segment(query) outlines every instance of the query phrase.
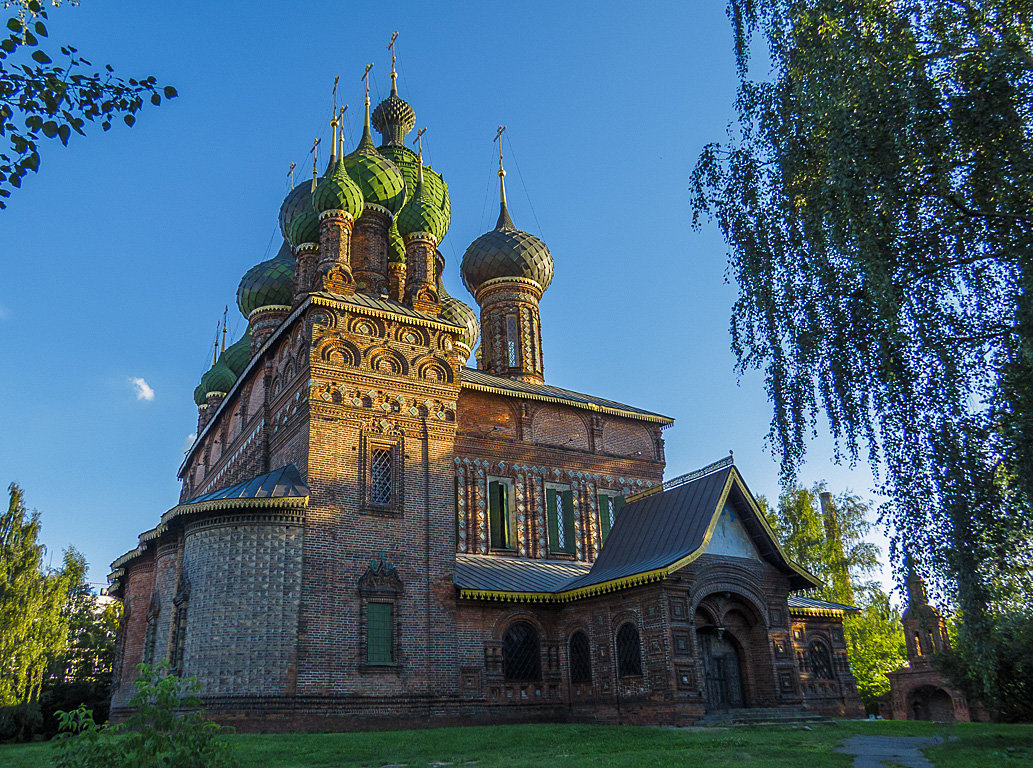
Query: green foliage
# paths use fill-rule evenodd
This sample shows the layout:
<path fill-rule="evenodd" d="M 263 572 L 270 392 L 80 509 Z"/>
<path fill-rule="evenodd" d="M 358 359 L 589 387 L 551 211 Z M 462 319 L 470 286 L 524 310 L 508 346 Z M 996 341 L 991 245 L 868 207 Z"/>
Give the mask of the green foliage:
<path fill-rule="evenodd" d="M 71 585 L 82 580 L 86 562 L 73 550 L 65 551 L 63 568 L 57 572 L 44 568 L 45 547 L 37 542 L 40 526 L 39 514 L 25 509 L 21 488 L 13 484 L 9 487 L 10 499 L 8 510 L 0 516 L 0 707 L 14 707 L 0 718 L 0 722 L 16 723 L 16 732 L 0 731 L 0 738 L 24 736 L 38 717 L 38 700 L 46 669 L 51 660 L 66 648 L 69 620 L 65 607 Z"/>
<path fill-rule="evenodd" d="M 837 454 L 852 461 L 865 453 L 891 501 L 882 511 L 925 575 L 937 575 L 964 617 L 959 629 L 985 698 L 997 700 L 1000 655 L 993 647 L 993 613 L 1030 603 L 1033 556 L 1033 147 L 1033 4 L 1020 0 L 730 0 L 740 80 L 737 100 L 739 129 L 728 144 L 705 147 L 692 176 L 695 216 L 713 216 L 726 238 L 739 293 L 732 318 L 732 341 L 741 369 L 762 368 L 774 410 L 770 434 L 786 480 L 793 477 L 822 412 L 837 442 Z M 771 58 L 764 83 L 750 80 L 751 39 L 760 32 Z"/>
<path fill-rule="evenodd" d="M 209 768 L 231 768 L 238 765 L 230 746 L 221 736 L 227 730 L 205 719 L 198 693 L 200 685 L 195 678 L 183 679 L 170 674 L 166 665 L 152 667 L 140 665 L 135 694 L 129 705 L 134 713 L 122 726 L 99 726 L 93 719 L 92 713 L 82 705 L 76 710 L 58 713 L 62 731 L 60 738 L 58 764 L 62 768 L 106 768 L 117 765 L 138 768 L 163 768 L 167 766 Z"/>
<path fill-rule="evenodd" d="M 869 712 L 877 713 L 877 699 L 890 690 L 886 673 L 906 666 L 906 650 L 900 614 L 890 603 L 888 595 L 873 581 L 865 581 L 879 565 L 877 547 L 865 539 L 872 529 L 870 503 L 849 492 L 830 497 L 822 504 L 821 495 L 826 492 L 826 484 L 822 482 L 809 489 L 793 486 L 781 494 L 775 508 L 768 507 L 765 499 L 761 506 L 768 521 L 788 556 L 822 580 L 823 584 L 815 592 L 820 599 L 860 607 L 860 613 L 844 617 L 844 632 L 849 660 L 861 698 Z"/>
<path fill-rule="evenodd" d="M 47 15 L 40 0 L 21 0 L 13 4 L 19 9 L 5 24 L 6 38 L 0 39 L 0 138 L 6 137 L 9 146 L 0 155 L 0 208 L 4 208 L 13 188 L 19 188 L 28 172 L 38 172 L 41 163 L 39 143 L 44 139 L 58 139 L 66 146 L 73 131 L 83 136 L 88 122 L 99 123 L 106 132 L 118 117 L 129 127 L 146 100 L 155 105 L 178 94 L 172 86 L 160 87 L 154 77 L 122 80 L 108 64 L 103 73 L 89 71 L 91 65 L 72 45 L 59 46 L 60 55 L 40 50 L 41 38 L 48 38 Z"/>

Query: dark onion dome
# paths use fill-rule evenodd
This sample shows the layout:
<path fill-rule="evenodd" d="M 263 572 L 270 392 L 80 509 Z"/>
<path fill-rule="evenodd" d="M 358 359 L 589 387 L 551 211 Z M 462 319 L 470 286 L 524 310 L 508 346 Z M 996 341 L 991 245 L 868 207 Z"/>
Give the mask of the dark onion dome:
<path fill-rule="evenodd" d="M 227 348 L 220 356 L 219 361 L 225 364 L 233 373 L 238 378 L 250 362 L 251 356 L 251 330 L 249 327 L 239 340 Z"/>
<path fill-rule="evenodd" d="M 353 219 L 357 219 L 363 211 L 364 203 L 362 192 L 357 184 L 348 174 L 343 157 L 329 165 L 312 195 L 312 204 L 316 215 L 331 210 L 342 210 L 350 214 Z"/>
<path fill-rule="evenodd" d="M 406 255 L 404 242 L 397 228 L 397 221 L 393 221 L 388 231 L 388 261 L 391 263 L 400 263 L 404 264 L 406 261 Z"/>
<path fill-rule="evenodd" d="M 293 300 L 294 286 L 294 272 L 295 260 L 288 243 L 284 242 L 276 256 L 253 267 L 242 277 L 237 290 L 237 304 L 243 316 L 247 318 L 258 308 L 270 306 L 290 306 Z"/>
<path fill-rule="evenodd" d="M 376 205 L 388 210 L 392 216 L 397 213 L 405 202 L 405 182 L 401 171 L 391 160 L 377 152 L 370 136 L 368 102 L 362 137 L 355 151 L 343 158 L 349 176 L 357 183 L 366 204 Z"/>
<path fill-rule="evenodd" d="M 206 404 L 206 393 L 202 384 L 198 383 L 200 384 L 195 388 L 193 396 L 195 404 L 199 406 Z"/>
<path fill-rule="evenodd" d="M 460 336 L 460 340 L 468 349 L 473 350 L 476 346 L 479 339 L 480 324 L 476 314 L 472 308 L 460 300 L 453 297 L 446 291 L 443 283 L 439 278 L 438 283 L 438 292 L 442 307 L 441 314 L 441 319 L 459 326 L 464 329 Z"/>
<path fill-rule="evenodd" d="M 397 228 L 403 238 L 418 232 L 425 232 L 434 236 L 437 242 L 441 241 L 446 231 L 445 220 L 438 202 L 432 200 L 423 181 L 422 171 L 419 176 L 414 194 L 400 211 L 397 217 Z"/>
<path fill-rule="evenodd" d="M 372 114 L 372 125 L 381 134 L 384 145 L 405 147 L 405 135 L 412 131 L 416 123 L 414 109 L 397 94 L 396 83 L 393 79 L 390 95 L 375 108 Z"/>
<path fill-rule="evenodd" d="M 381 146 L 378 151 L 397 165 L 402 172 L 405 181 L 407 202 L 415 193 L 419 168 L 419 161 L 416 154 L 406 147 L 392 146 Z M 423 166 L 424 185 L 429 198 L 437 204 L 444 216 L 444 229 L 442 233 L 442 239 L 450 227 L 450 214 L 451 210 L 448 189 L 442 175 L 434 171 L 431 166 Z"/>
<path fill-rule="evenodd" d="M 225 363 L 220 360 L 202 376 L 199 387 L 204 389 L 206 396 L 210 393 L 225 394 L 231 389 L 237 378 L 233 372 Z"/>
<path fill-rule="evenodd" d="M 498 221 L 495 228 L 474 240 L 463 255 L 461 273 L 464 284 L 474 296 L 478 288 L 487 281 L 495 278 L 514 277 L 530 279 L 541 285 L 543 291 L 549 286 L 553 277 L 554 263 L 548 248 L 539 238 L 515 228 L 509 214 L 503 197 Z"/>
<path fill-rule="evenodd" d="M 314 190 L 314 181 L 304 181 L 290 191 L 282 203 L 279 214 L 279 222 L 282 235 L 290 244 L 296 247 L 304 243 L 318 243 L 318 216 L 313 207 L 312 198 Z"/>

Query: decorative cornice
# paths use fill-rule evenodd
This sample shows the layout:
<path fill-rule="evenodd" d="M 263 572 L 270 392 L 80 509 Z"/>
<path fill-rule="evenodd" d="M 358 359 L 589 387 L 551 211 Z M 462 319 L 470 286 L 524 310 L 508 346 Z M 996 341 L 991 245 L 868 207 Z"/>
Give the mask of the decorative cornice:
<path fill-rule="evenodd" d="M 264 306 L 258 307 L 250 312 L 247 317 L 247 321 L 250 321 L 255 316 L 260 313 L 275 311 L 290 312 L 290 305 L 266 305 Z"/>
<path fill-rule="evenodd" d="M 544 289 L 541 284 L 533 279 L 513 276 L 505 276 L 490 279 L 478 286 L 474 296 L 478 304 L 482 303 L 482 296 L 497 288 L 512 287 L 516 285 L 530 290 L 535 293 L 539 302 L 544 292 Z"/>
<path fill-rule="evenodd" d="M 318 243 L 307 242 L 299 244 L 295 249 L 296 252 L 307 251 L 318 251 L 319 246 Z"/>
<path fill-rule="evenodd" d="M 823 608 L 796 606 L 789 606 L 788 611 L 791 616 L 817 617 L 836 618 L 843 618 L 848 611 L 844 609 Z M 853 609 L 850 613 L 858 612 L 858 609 Z"/>
<path fill-rule="evenodd" d="M 319 214 L 318 218 L 321 223 L 325 219 L 333 218 L 342 219 L 353 224 L 354 220 L 353 216 L 347 211 L 340 209 L 329 209 Z"/>
<path fill-rule="evenodd" d="M 438 241 L 436 236 L 432 233 L 424 231 L 415 231 L 417 232 L 412 232 L 404 236 L 403 241 L 407 244 L 411 241 L 425 241 L 437 245 Z"/>
<path fill-rule="evenodd" d="M 365 210 L 380 213 L 386 215 L 390 221 L 393 221 L 394 216 L 388 208 L 371 202 L 365 202 L 364 205 Z"/>
<path fill-rule="evenodd" d="M 398 321 L 404 324 L 422 326 L 453 333 L 463 330 L 461 326 L 445 321 L 436 320 L 429 318 L 417 317 L 373 308 L 358 304 L 351 303 L 346 300 L 312 295 L 308 300 L 314 306 L 319 306 L 331 308 L 345 308 L 350 312 L 360 315 Z"/>

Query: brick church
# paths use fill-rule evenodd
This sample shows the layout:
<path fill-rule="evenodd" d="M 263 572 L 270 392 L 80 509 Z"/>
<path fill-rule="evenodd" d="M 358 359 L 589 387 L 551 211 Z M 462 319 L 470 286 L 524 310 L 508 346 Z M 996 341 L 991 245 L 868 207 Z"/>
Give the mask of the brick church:
<path fill-rule="evenodd" d="M 663 415 L 546 383 L 539 306 L 553 276 L 554 259 L 541 239 L 517 228 L 507 209 L 501 151 L 499 222 L 467 247 L 458 269 L 480 312 L 445 292 L 440 244 L 450 226 L 448 184 L 405 141 L 416 125 L 414 108 L 398 96 L 393 65 L 391 94 L 371 112 L 367 84 L 363 137 L 349 154 L 335 114 L 330 164 L 288 192 L 278 215 L 285 242 L 275 257 L 248 270 L 237 287 L 237 305 L 249 324 L 243 338 L 223 350 L 194 392 L 199 414 L 197 436 L 180 469 L 181 499 L 112 566 L 110 593 L 122 601 L 112 712 L 124 716 L 138 663 L 166 663 L 179 675 L 197 677 L 210 715 L 246 729 L 337 729 L 534 720 L 686 724 L 715 711 L 762 707 L 834 715 L 861 714 L 841 627 L 846 607 L 800 596 L 818 583 L 780 549 L 737 467 L 728 459 L 664 484 Z"/>

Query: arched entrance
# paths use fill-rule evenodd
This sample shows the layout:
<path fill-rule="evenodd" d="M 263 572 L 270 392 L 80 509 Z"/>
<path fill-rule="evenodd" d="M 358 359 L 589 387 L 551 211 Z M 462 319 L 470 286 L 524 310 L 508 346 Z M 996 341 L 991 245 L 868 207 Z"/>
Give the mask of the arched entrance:
<path fill-rule="evenodd" d="M 950 695 L 942 689 L 932 686 L 924 686 L 915 690 L 909 697 L 908 715 L 910 719 L 940 722 L 951 722 L 955 719 L 953 701 Z"/>
<path fill-rule="evenodd" d="M 711 627 L 699 629 L 697 635 L 703 668 L 707 711 L 711 711 L 745 707 L 745 699 L 743 691 L 741 658 L 735 643 L 721 630 Z"/>

